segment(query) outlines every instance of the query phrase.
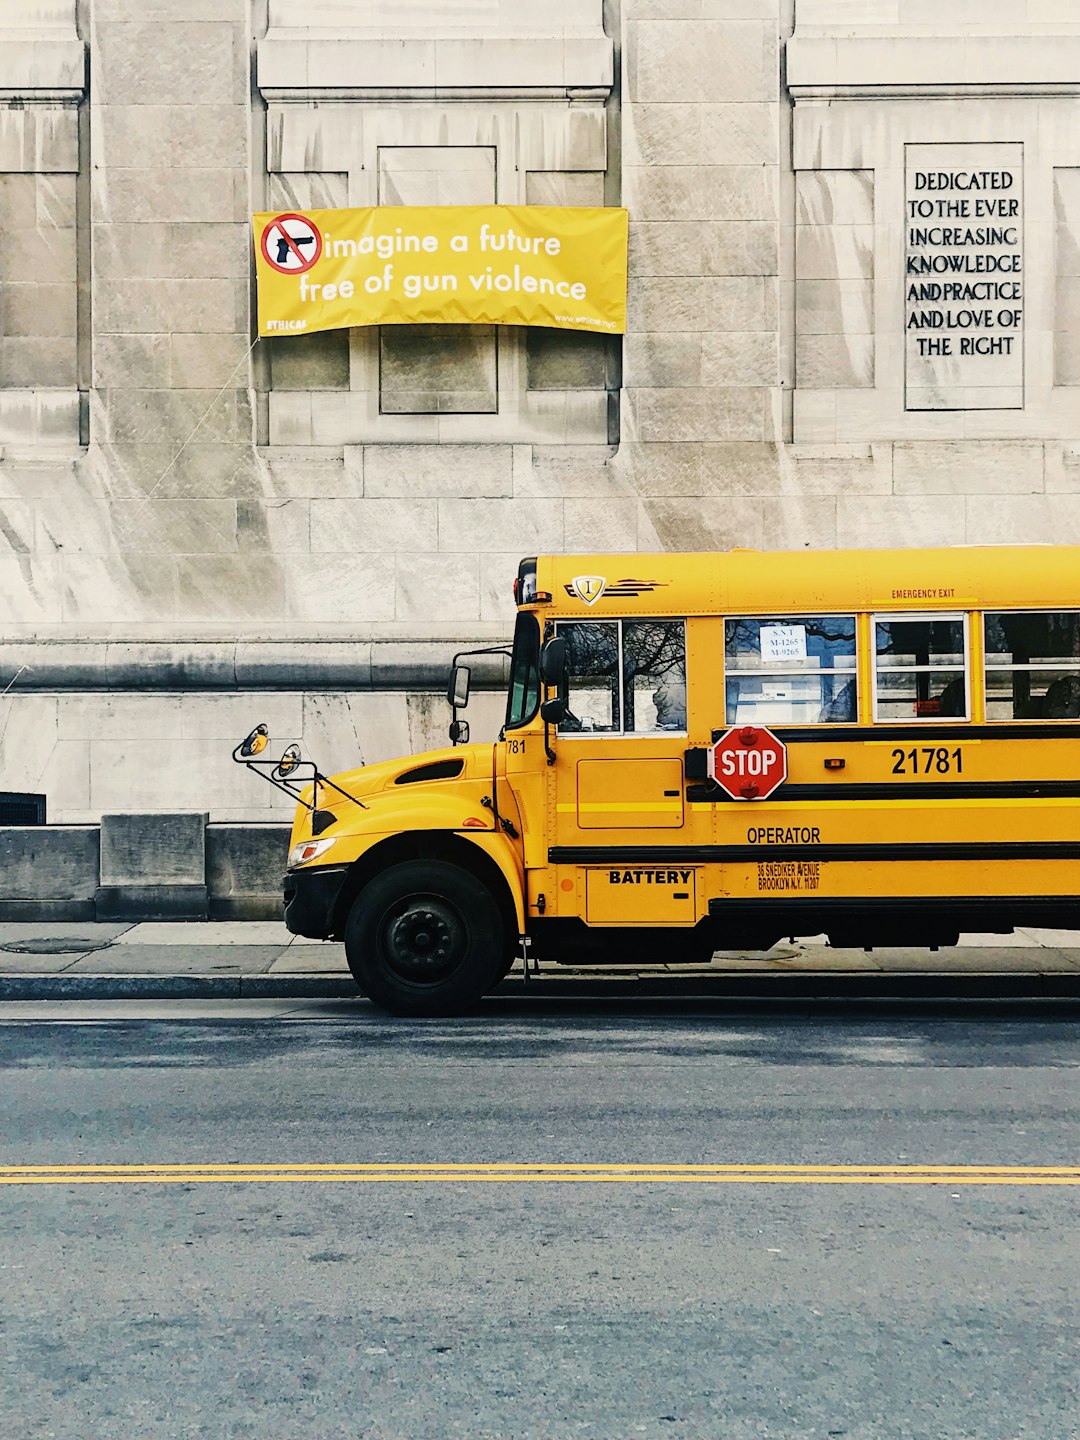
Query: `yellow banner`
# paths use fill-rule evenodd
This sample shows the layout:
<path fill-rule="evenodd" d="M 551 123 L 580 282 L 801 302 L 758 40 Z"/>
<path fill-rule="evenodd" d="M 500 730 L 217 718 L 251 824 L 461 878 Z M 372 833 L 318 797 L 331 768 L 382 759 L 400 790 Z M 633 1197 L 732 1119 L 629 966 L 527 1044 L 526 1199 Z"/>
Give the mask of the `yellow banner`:
<path fill-rule="evenodd" d="M 292 334 L 366 325 L 433 323 L 539 326 L 613 334 L 625 332 L 628 220 L 625 209 L 530 206 L 447 206 L 331 209 L 255 214 L 253 220 L 260 336 Z"/>

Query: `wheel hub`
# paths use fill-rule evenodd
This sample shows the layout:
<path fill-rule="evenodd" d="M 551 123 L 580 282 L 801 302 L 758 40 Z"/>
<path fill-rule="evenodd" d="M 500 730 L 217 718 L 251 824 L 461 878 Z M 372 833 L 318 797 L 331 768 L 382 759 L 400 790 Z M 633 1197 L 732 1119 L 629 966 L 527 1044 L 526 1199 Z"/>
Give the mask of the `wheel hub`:
<path fill-rule="evenodd" d="M 432 898 L 409 901 L 403 911 L 389 919 L 384 930 L 385 953 L 390 966 L 402 977 L 416 983 L 432 983 L 443 978 L 459 964 L 464 954 L 466 935 L 460 916 L 445 902 Z"/>

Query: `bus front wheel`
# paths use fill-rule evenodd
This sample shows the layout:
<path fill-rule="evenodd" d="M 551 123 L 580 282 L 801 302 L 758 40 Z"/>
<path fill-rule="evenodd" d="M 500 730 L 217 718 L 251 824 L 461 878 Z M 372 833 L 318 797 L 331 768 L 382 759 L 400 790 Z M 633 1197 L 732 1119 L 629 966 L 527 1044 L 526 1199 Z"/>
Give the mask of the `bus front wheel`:
<path fill-rule="evenodd" d="M 501 979 L 510 943 L 498 903 L 487 887 L 471 873 L 443 860 L 421 860 L 395 864 L 369 881 L 353 904 L 344 930 L 348 964 L 361 990 L 379 1007 L 400 1016 L 446 1016 L 464 1013 Z"/>

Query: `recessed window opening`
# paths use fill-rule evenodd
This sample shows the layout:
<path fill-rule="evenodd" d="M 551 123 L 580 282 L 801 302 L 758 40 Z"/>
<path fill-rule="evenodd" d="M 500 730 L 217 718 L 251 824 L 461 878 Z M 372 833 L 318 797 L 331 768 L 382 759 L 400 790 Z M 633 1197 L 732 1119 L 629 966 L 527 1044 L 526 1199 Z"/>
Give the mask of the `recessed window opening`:
<path fill-rule="evenodd" d="M 1080 719 L 1080 611 L 1041 612 L 989 613 L 984 616 L 986 716 L 988 721 Z"/>
<path fill-rule="evenodd" d="M 967 675 L 967 623 L 965 615 L 874 616 L 874 719 L 881 721 L 938 721 L 944 719 L 968 719 L 970 715 L 969 690 Z"/>
<path fill-rule="evenodd" d="M 685 622 L 681 620 L 600 621 L 560 622 L 556 631 L 567 639 L 570 717 L 559 726 L 560 733 L 593 734 L 634 734 L 685 733 L 687 724 Z"/>
<path fill-rule="evenodd" d="M 858 717 L 855 622 L 854 616 L 733 617 L 725 620 L 725 665 L 726 723 L 798 725 L 855 722 Z"/>

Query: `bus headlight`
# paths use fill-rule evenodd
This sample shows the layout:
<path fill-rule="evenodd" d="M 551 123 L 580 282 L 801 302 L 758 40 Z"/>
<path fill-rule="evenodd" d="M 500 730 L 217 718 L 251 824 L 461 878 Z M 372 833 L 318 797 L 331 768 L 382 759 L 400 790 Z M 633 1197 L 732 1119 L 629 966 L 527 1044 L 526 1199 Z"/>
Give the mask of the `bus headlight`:
<path fill-rule="evenodd" d="M 336 843 L 336 837 L 323 839 L 302 841 L 293 847 L 289 855 L 288 866 L 290 868 L 306 864 L 325 853 L 332 846 Z"/>

